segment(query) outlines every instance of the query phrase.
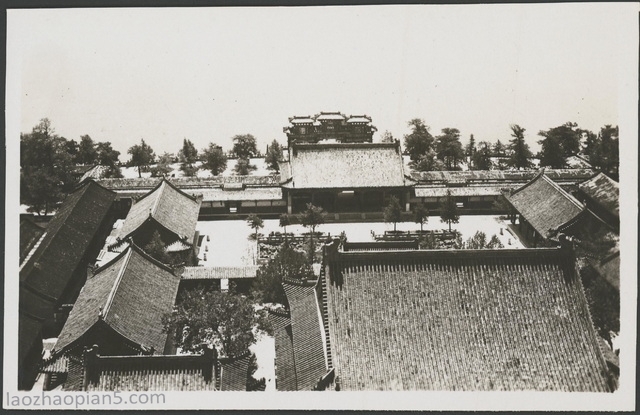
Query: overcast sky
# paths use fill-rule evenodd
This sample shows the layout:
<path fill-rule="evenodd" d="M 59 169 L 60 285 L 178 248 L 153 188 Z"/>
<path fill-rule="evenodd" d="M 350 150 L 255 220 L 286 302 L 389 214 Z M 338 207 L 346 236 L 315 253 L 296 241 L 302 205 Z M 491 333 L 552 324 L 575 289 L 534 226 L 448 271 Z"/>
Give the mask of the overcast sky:
<path fill-rule="evenodd" d="M 232 135 L 250 133 L 257 137 L 261 150 L 274 139 L 286 143 L 282 129 L 292 115 L 310 115 L 323 111 L 370 115 L 380 134 L 389 129 L 397 139 L 408 133 L 407 120 L 423 117 L 435 135 L 444 127 L 459 128 L 464 144 L 473 133 L 477 141 L 508 140 L 511 122 L 523 126 L 532 149 L 537 150 L 538 131 L 572 121 L 587 129 L 597 130 L 605 124 L 618 124 L 619 68 L 625 43 L 637 42 L 620 29 L 622 20 L 637 24 L 637 11 L 626 5 L 581 4 L 531 5 L 397 6 L 270 8 L 8 10 L 8 64 L 19 67 L 20 83 L 20 131 L 28 133 L 40 118 L 48 117 L 59 135 L 79 141 L 81 135 L 88 134 L 96 141 L 110 141 L 127 158 L 126 149 L 143 138 L 158 152 L 177 152 L 186 137 L 200 149 L 212 141 L 230 149 Z"/>

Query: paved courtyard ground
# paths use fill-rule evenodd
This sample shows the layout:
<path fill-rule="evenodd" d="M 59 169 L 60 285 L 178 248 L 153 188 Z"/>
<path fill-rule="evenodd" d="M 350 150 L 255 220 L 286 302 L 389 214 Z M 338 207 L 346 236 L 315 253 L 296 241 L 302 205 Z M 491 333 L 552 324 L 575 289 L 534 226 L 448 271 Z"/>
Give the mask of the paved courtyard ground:
<path fill-rule="evenodd" d="M 253 264 L 256 257 L 256 242 L 248 238 L 252 231 L 244 220 L 231 220 L 227 221 L 208 221 L 198 222 L 196 229 L 205 237 L 199 256 L 201 260 L 200 264 L 206 266 L 236 266 Z M 460 231 L 464 241 L 479 231 L 485 232 L 488 240 L 492 235 L 496 234 L 506 248 L 523 248 L 524 246 L 508 227 L 509 222 L 504 220 L 499 216 L 485 215 L 476 216 L 461 216 L 458 224 L 452 225 L 452 229 Z M 362 223 L 331 223 L 320 225 L 317 230 L 337 236 L 344 230 L 349 241 L 357 242 L 362 241 L 373 241 L 372 231 L 379 235 L 386 230 L 393 230 L 393 224 L 381 222 L 364 222 Z M 277 220 L 264 220 L 264 228 L 259 231 L 266 236 L 271 232 L 283 232 Z M 447 229 L 447 225 L 441 222 L 439 217 L 432 216 L 424 226 L 424 230 Z M 402 222 L 397 224 L 397 229 L 402 231 L 419 230 L 419 225 L 411 222 Z M 292 225 L 287 227 L 288 232 L 298 233 L 307 232 L 305 228 L 300 225 Z M 204 258 L 205 252 L 207 257 L 206 262 Z M 500 236 L 500 229 L 504 231 Z M 208 234 L 209 241 L 205 240 Z"/>

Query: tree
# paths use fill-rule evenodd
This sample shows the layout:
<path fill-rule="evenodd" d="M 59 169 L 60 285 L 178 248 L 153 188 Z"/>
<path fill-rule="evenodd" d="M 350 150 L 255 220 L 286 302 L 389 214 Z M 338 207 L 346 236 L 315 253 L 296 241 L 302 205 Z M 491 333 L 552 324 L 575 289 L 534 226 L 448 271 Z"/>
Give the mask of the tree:
<path fill-rule="evenodd" d="M 71 157 L 71 159 L 75 161 L 77 157 L 78 151 L 78 143 L 74 140 L 67 140 L 65 146 L 66 151 Z"/>
<path fill-rule="evenodd" d="M 285 213 L 284 213 L 280 215 L 279 220 L 279 226 L 284 228 L 284 233 L 286 234 L 287 232 L 286 227 L 290 225 L 291 223 L 291 219 L 289 215 Z"/>
<path fill-rule="evenodd" d="M 208 148 L 203 151 L 203 162 L 202 167 L 208 169 L 215 177 L 221 173 L 226 169 L 227 165 L 227 157 L 220 146 L 210 143 Z"/>
<path fill-rule="evenodd" d="M 381 135 L 381 142 L 386 143 L 393 143 L 395 140 L 391 132 L 387 130 Z"/>
<path fill-rule="evenodd" d="M 173 262 L 171 257 L 166 251 L 166 247 L 158 231 L 154 231 L 151 238 L 147 244 L 142 248 L 147 254 L 163 264 L 171 265 Z"/>
<path fill-rule="evenodd" d="M 605 125 L 600 131 L 590 151 L 590 161 L 595 168 L 610 175 L 615 179 L 618 179 L 619 165 L 619 130 L 618 126 Z"/>
<path fill-rule="evenodd" d="M 299 215 L 299 220 L 302 225 L 306 228 L 310 228 L 310 243 L 309 252 L 310 260 L 312 263 L 315 255 L 314 239 L 317 226 L 318 226 L 324 223 L 325 217 L 326 215 L 323 209 L 310 203 L 306 204 L 307 209 Z"/>
<path fill-rule="evenodd" d="M 288 241 L 285 241 L 272 259 L 269 260 L 267 264 L 263 265 L 259 268 L 255 279 L 253 283 L 253 296 L 255 300 L 261 303 L 277 303 L 289 306 L 282 284 L 283 278 L 302 280 L 310 279 L 314 277 L 313 271 L 303 253 L 294 250 Z"/>
<path fill-rule="evenodd" d="M 459 163 L 464 157 L 464 153 L 460 139 L 460 134 L 458 129 L 454 128 L 442 128 L 442 134 L 436 137 L 436 153 L 438 158 L 444 162 L 448 170 L 453 170 L 457 168 Z"/>
<path fill-rule="evenodd" d="M 411 161 L 410 163 L 411 167 L 418 171 L 440 171 L 445 169 L 444 163 L 438 159 L 434 150 L 430 149 L 427 153 L 423 155 L 416 161 Z"/>
<path fill-rule="evenodd" d="M 384 221 L 388 223 L 393 223 L 394 227 L 394 233 L 396 229 L 397 222 L 401 221 L 402 208 L 401 208 L 399 200 L 397 197 L 392 195 L 389 199 L 389 204 L 385 207 L 384 212 Z"/>
<path fill-rule="evenodd" d="M 423 231 L 423 225 L 428 222 L 429 213 L 428 209 L 424 206 L 425 205 L 421 203 L 416 206 L 416 207 L 414 211 L 414 219 L 415 223 L 419 223 L 421 232 Z"/>
<path fill-rule="evenodd" d="M 554 135 L 550 135 L 546 138 L 538 142 L 543 146 L 539 154 L 540 162 L 540 166 L 543 167 L 547 166 L 556 169 L 563 168 L 565 165 L 565 160 L 560 140 Z"/>
<path fill-rule="evenodd" d="M 114 166 L 118 165 L 120 152 L 113 149 L 111 142 L 98 142 L 96 145 L 97 156 L 97 160 L 100 165 L 107 166 Z"/>
<path fill-rule="evenodd" d="M 141 139 L 141 143 L 133 146 L 129 148 L 128 152 L 131 156 L 130 165 L 133 166 L 137 166 L 138 168 L 139 177 L 141 177 L 141 172 L 143 168 L 147 168 L 154 161 L 155 157 L 154 151 L 150 146 L 145 143 L 144 139 Z"/>
<path fill-rule="evenodd" d="M 250 228 L 254 229 L 255 232 L 253 236 L 254 236 L 254 240 L 258 241 L 258 230 L 264 227 L 264 223 L 262 219 L 258 216 L 256 214 L 253 214 L 249 215 L 246 221 Z"/>
<path fill-rule="evenodd" d="M 498 139 L 494 145 L 493 150 L 493 155 L 496 157 L 504 157 L 506 154 L 505 150 L 505 146 L 503 145 L 499 139 Z"/>
<path fill-rule="evenodd" d="M 267 329 L 265 322 L 254 310 L 252 302 L 244 297 L 211 289 L 199 288 L 182 291 L 173 312 L 163 316 L 164 331 L 173 337 L 176 345 L 186 352 L 193 353 L 201 353 L 207 348 L 215 348 L 222 357 L 236 356 L 246 352 L 255 341 L 254 332 L 254 327 L 263 330 Z"/>
<path fill-rule="evenodd" d="M 282 148 L 279 143 L 274 139 L 269 147 L 268 147 L 265 158 L 265 162 L 269 169 L 276 171 L 274 172 L 279 172 L 279 162 L 282 161 L 283 156 L 282 155 Z"/>
<path fill-rule="evenodd" d="M 465 155 L 471 158 L 472 158 L 476 151 L 476 146 L 474 136 L 472 133 L 468 144 L 465 148 Z"/>
<path fill-rule="evenodd" d="M 67 152 L 70 147 L 66 139 L 56 135 L 49 119 L 44 118 L 33 128 L 31 133 L 20 134 L 20 203 L 30 206 L 27 210 L 40 214 L 43 210 L 45 215 L 58 203 L 63 199 L 65 193 L 71 190 L 75 184 L 75 180 L 72 174 L 73 164 L 72 156 Z"/>
<path fill-rule="evenodd" d="M 249 159 L 248 159 L 241 158 L 237 159 L 236 164 L 234 168 L 234 172 L 238 175 L 248 175 L 251 170 L 255 170 L 258 168 L 254 165 L 251 165 Z"/>
<path fill-rule="evenodd" d="M 433 144 L 434 140 L 433 136 L 429 132 L 429 128 L 422 119 L 415 118 L 408 122 L 408 126 L 412 128 L 412 132 L 408 135 L 404 135 L 404 141 L 405 151 L 409 154 L 412 161 L 416 161 L 430 150 Z"/>
<path fill-rule="evenodd" d="M 491 158 L 492 152 L 490 144 L 485 141 L 481 141 L 483 142 L 478 143 L 477 149 L 471 158 L 472 162 L 472 168 L 475 170 L 490 170 L 492 166 Z"/>
<path fill-rule="evenodd" d="M 191 177 L 196 175 L 197 169 L 194 164 L 197 160 L 198 156 L 198 152 L 193 143 L 189 140 L 185 138 L 183 141 L 183 146 L 179 153 L 179 159 L 181 163 L 180 169 L 184 172 L 185 176 Z"/>
<path fill-rule="evenodd" d="M 545 131 L 540 131 L 538 135 L 545 137 L 545 139 L 553 138 L 559 144 L 561 151 L 561 156 L 565 158 L 578 153 L 580 149 L 580 140 L 583 132 L 578 128 L 576 123 L 568 122 L 560 126 L 555 127 Z"/>
<path fill-rule="evenodd" d="M 253 135 L 249 134 L 245 134 L 243 135 L 235 135 L 232 139 L 233 143 L 233 152 L 238 158 L 243 159 L 248 159 L 252 157 L 255 157 L 258 152 L 257 150 L 256 139 Z"/>
<path fill-rule="evenodd" d="M 158 162 L 155 167 L 151 168 L 151 173 L 152 177 L 165 177 L 174 170 L 171 165 L 174 158 L 173 154 L 165 152 L 162 156 L 159 157 Z"/>
<path fill-rule="evenodd" d="M 504 248 L 503 244 L 499 241 L 498 236 L 494 234 L 488 242 L 485 232 L 477 231 L 471 238 L 467 239 L 466 243 L 462 244 L 465 249 L 491 249 Z"/>
<path fill-rule="evenodd" d="M 80 142 L 78 146 L 78 151 L 76 155 L 75 162 L 82 165 L 91 165 L 95 164 L 98 158 L 98 153 L 96 149 L 96 145 L 92 139 L 89 135 L 83 135 Z"/>
<path fill-rule="evenodd" d="M 524 135 L 525 129 L 516 124 L 511 124 L 510 128 L 512 132 L 511 135 L 513 138 L 510 142 L 508 147 L 511 153 L 507 164 L 518 169 L 523 168 L 527 168 L 531 166 L 529 159 L 532 155 L 528 145 L 524 139 Z"/>
<path fill-rule="evenodd" d="M 457 224 L 459 220 L 459 215 L 457 210 L 457 206 L 454 198 L 452 195 L 450 190 L 448 190 L 445 198 L 441 205 L 441 221 L 444 223 L 448 223 L 450 233 L 451 231 L 451 223 Z"/>

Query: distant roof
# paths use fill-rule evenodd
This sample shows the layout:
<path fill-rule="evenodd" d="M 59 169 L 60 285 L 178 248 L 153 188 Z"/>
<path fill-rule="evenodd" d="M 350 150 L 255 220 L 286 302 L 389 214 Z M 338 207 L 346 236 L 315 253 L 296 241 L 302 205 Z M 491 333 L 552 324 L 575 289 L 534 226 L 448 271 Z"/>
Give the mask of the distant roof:
<path fill-rule="evenodd" d="M 304 124 L 313 123 L 314 121 L 314 119 L 310 117 L 299 117 L 295 116 L 291 118 L 290 121 L 293 124 Z"/>
<path fill-rule="evenodd" d="M 271 185 L 279 183 L 279 176 L 274 174 L 264 176 L 217 176 L 204 178 L 194 177 L 187 177 L 171 178 L 172 185 L 184 191 L 195 190 L 212 187 L 219 187 L 228 183 L 241 183 L 248 186 Z M 125 190 L 139 190 L 143 189 L 152 190 L 164 179 L 160 178 L 146 178 L 108 178 L 96 180 L 100 184 L 105 187 L 116 191 Z"/>
<path fill-rule="evenodd" d="M 292 338 L 296 376 L 296 390 L 312 390 L 323 376 L 325 376 L 328 370 L 325 359 L 321 321 L 313 283 L 303 283 L 295 284 L 284 282 L 283 286 L 290 306 Z"/>
<path fill-rule="evenodd" d="M 467 171 L 436 171 L 422 172 L 410 171 L 411 178 L 421 183 L 442 182 L 440 183 L 458 182 L 506 181 L 527 182 L 538 174 L 538 170 L 469 170 Z M 592 169 L 546 169 L 545 174 L 553 180 L 564 181 L 582 181 L 593 177 L 595 173 Z"/>
<path fill-rule="evenodd" d="M 579 185 L 579 189 L 592 200 L 610 213 L 618 217 L 619 217 L 619 183 L 613 180 L 603 173 L 600 173 L 591 179 L 584 182 Z"/>
<path fill-rule="evenodd" d="M 167 180 L 162 180 L 156 187 L 141 199 L 134 203 L 127 215 L 121 232 L 123 239 L 136 232 L 139 227 L 151 217 L 161 225 L 181 238 L 186 237 L 190 239 L 194 233 L 200 207 L 200 201 L 193 197 L 179 190 Z"/>
<path fill-rule="evenodd" d="M 270 311 L 268 317 L 274 332 L 275 343 L 276 373 L 276 389 L 279 391 L 293 391 L 297 390 L 297 384 L 295 368 L 294 354 L 290 314 L 287 312 L 276 312 Z"/>
<path fill-rule="evenodd" d="M 617 251 L 612 254 L 606 257 L 599 261 L 595 260 L 592 260 L 592 263 L 597 272 L 612 286 L 618 290 L 620 289 L 620 253 L 621 252 Z"/>
<path fill-rule="evenodd" d="M 46 230 L 29 219 L 22 218 L 20 219 L 19 242 L 19 260 L 21 264 L 31 250 L 43 235 Z"/>
<path fill-rule="evenodd" d="M 349 123 L 369 123 L 372 121 L 371 118 L 364 115 L 360 116 L 352 116 L 346 121 Z"/>
<path fill-rule="evenodd" d="M 513 206 L 533 227 L 542 237 L 547 238 L 554 235 L 556 231 L 580 215 L 585 208 L 583 204 L 564 190 L 542 172 L 532 180 L 509 195 L 507 195 L 507 199 Z"/>
<path fill-rule="evenodd" d="M 571 258 L 559 249 L 398 251 L 390 253 L 342 253 L 327 273 L 326 292 L 326 315 L 331 342 L 331 353 L 341 390 L 514 390 L 611 391 L 607 379 L 607 367 L 599 348 L 582 287 Z"/>
<path fill-rule="evenodd" d="M 172 273 L 170 269 L 156 261 L 133 244 L 116 258 L 99 269 L 86 282 L 61 332 L 55 348 L 58 354 L 71 346 L 101 320 L 129 341 L 145 348 L 154 348 L 155 353 L 163 353 L 168 333 L 163 333 L 162 316 L 172 310 L 175 301 L 180 279 Z"/>
<path fill-rule="evenodd" d="M 272 186 L 274 187 L 248 187 L 238 190 L 225 190 L 218 188 L 206 189 L 201 192 L 203 196 L 203 202 L 212 201 L 247 201 L 270 200 L 282 200 L 282 189 L 279 187 Z"/>
<path fill-rule="evenodd" d="M 66 289 L 74 272 L 81 264 L 89 246 L 103 223 L 116 197 L 115 193 L 89 180 L 67 196 L 60 208 L 48 224 L 44 237 L 40 240 L 28 259 L 20 267 L 20 281 L 25 283 L 33 289 L 50 297 L 59 299 Z"/>
<path fill-rule="evenodd" d="M 397 143 L 364 143 L 352 144 L 337 143 L 333 144 L 293 144 L 290 151 L 291 157 L 289 166 L 292 179 L 283 184 L 284 187 L 299 189 L 318 188 L 343 188 L 347 189 L 373 187 L 400 187 L 405 186 L 404 168 L 401 154 Z"/>
<path fill-rule="evenodd" d="M 322 112 L 314 118 L 317 120 L 343 120 L 347 118 L 347 117 L 339 112 Z"/>
<path fill-rule="evenodd" d="M 184 268 L 181 278 L 184 280 L 197 280 L 220 279 L 232 279 L 255 278 L 257 272 L 258 266 L 241 266 L 219 267 L 211 267 L 189 266 Z"/>
<path fill-rule="evenodd" d="M 496 196 L 502 194 L 502 189 L 506 184 L 502 184 L 499 186 L 475 186 L 453 187 L 423 187 L 415 186 L 415 194 L 417 198 L 428 197 L 447 197 L 447 191 L 450 191 L 452 196 L 456 197 L 469 196 Z"/>

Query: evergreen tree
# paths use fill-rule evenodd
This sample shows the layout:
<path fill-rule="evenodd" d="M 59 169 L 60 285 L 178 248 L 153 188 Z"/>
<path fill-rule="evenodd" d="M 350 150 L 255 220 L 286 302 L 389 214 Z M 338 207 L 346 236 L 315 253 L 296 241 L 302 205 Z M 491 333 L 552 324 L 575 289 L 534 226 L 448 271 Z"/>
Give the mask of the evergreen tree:
<path fill-rule="evenodd" d="M 309 250 L 310 262 L 313 262 L 315 254 L 314 238 L 315 236 L 317 226 L 323 224 L 325 219 L 326 214 L 322 208 L 314 205 L 310 203 L 307 204 L 307 209 L 299 215 L 299 220 L 302 225 L 306 228 L 310 228 L 311 233 L 310 236 L 310 245 Z"/>
<path fill-rule="evenodd" d="M 397 222 L 401 221 L 402 208 L 401 208 L 399 200 L 397 197 L 392 195 L 389 199 L 389 204 L 385 207 L 384 212 L 384 218 L 385 222 L 389 223 L 393 223 L 394 227 L 394 233 L 396 229 Z"/>
<path fill-rule="evenodd" d="M 473 170 L 490 170 L 492 166 L 491 158 L 492 152 L 490 144 L 485 141 L 481 141 L 478 145 L 477 149 L 472 157 L 472 164 Z"/>
<path fill-rule="evenodd" d="M 472 135 L 471 133 L 469 142 L 465 148 L 465 155 L 471 158 L 472 158 L 476 151 L 476 146 L 474 137 L 473 133 Z"/>
<path fill-rule="evenodd" d="M 505 146 L 501 143 L 502 142 L 498 139 L 494 145 L 493 150 L 493 156 L 496 157 L 503 157 L 506 155 L 506 151 Z"/>
<path fill-rule="evenodd" d="M 279 163 L 283 158 L 282 154 L 283 150 L 277 140 L 273 140 L 270 146 L 268 147 L 265 158 L 265 162 L 270 170 L 274 170 L 275 172 L 279 172 Z"/>
<path fill-rule="evenodd" d="M 448 170 L 452 170 L 457 169 L 459 163 L 464 157 L 464 153 L 460 139 L 460 134 L 458 129 L 454 128 L 442 128 L 442 134 L 436 137 L 436 151 L 438 159 L 443 161 Z"/>
<path fill-rule="evenodd" d="M 262 219 L 258 216 L 255 214 L 250 214 L 246 220 L 250 228 L 254 229 L 255 232 L 253 236 L 253 239 L 257 241 L 258 239 L 258 230 L 264 227 L 264 223 Z"/>
<path fill-rule="evenodd" d="M 451 231 L 451 223 L 457 224 L 459 221 L 459 215 L 454 197 L 452 195 L 450 190 L 448 190 L 445 198 L 441 205 L 441 221 L 444 223 L 448 223 L 449 231 Z"/>
<path fill-rule="evenodd" d="M 556 169 L 565 168 L 565 161 L 561 144 L 558 138 L 554 135 L 550 135 L 539 142 L 541 144 L 542 148 L 539 154 L 540 162 L 540 167 L 550 167 Z"/>
<path fill-rule="evenodd" d="M 238 158 L 243 159 L 248 159 L 256 156 L 258 152 L 257 147 L 256 139 L 253 135 L 249 134 L 242 135 L 235 135 L 232 139 L 233 143 L 233 152 Z"/>
<path fill-rule="evenodd" d="M 290 225 L 291 224 L 291 220 L 290 215 L 284 213 L 280 215 L 279 220 L 279 226 L 284 228 L 284 233 L 286 234 L 287 232 L 286 227 Z"/>
<path fill-rule="evenodd" d="M 423 205 L 425 204 L 419 203 L 414 210 L 414 219 L 415 223 L 419 223 L 421 232 L 423 232 L 423 225 L 427 223 L 428 221 L 429 213 L 428 209 Z"/>
<path fill-rule="evenodd" d="M 202 167 L 209 170 L 214 176 L 221 174 L 226 169 L 227 165 L 227 157 L 220 146 L 210 143 L 208 148 L 203 151 L 203 162 Z"/>
<path fill-rule="evenodd" d="M 76 155 L 75 162 L 82 165 L 91 165 L 95 164 L 98 158 L 98 153 L 96 149 L 96 145 L 92 139 L 89 135 L 83 135 L 80 142 L 78 146 L 78 151 Z"/>
<path fill-rule="evenodd" d="M 174 158 L 172 154 L 166 152 L 161 156 L 159 157 L 158 162 L 155 167 L 151 168 L 151 173 L 152 177 L 165 177 L 173 171 L 172 164 Z"/>
<path fill-rule="evenodd" d="M 434 140 L 433 136 L 429 132 L 429 128 L 422 119 L 415 118 L 408 122 L 408 126 L 412 128 L 412 132 L 404 137 L 404 141 L 405 151 L 410 155 L 410 159 L 415 162 L 419 160 L 421 156 L 425 155 L 432 147 Z"/>
<path fill-rule="evenodd" d="M 180 169 L 184 172 L 185 176 L 191 177 L 196 175 L 197 169 L 194 165 L 198 158 L 198 152 L 193 143 L 189 140 L 185 138 L 183 141 L 183 146 L 179 153 L 179 159 L 181 163 Z"/>
<path fill-rule="evenodd" d="M 414 169 L 418 171 L 440 171 L 445 170 L 445 166 L 443 162 L 437 158 L 435 151 L 431 148 L 427 153 L 423 155 L 416 161 L 411 161 L 410 166 Z"/>
<path fill-rule="evenodd" d="M 249 159 L 248 159 L 241 158 L 237 159 L 236 164 L 234 168 L 234 172 L 238 175 L 242 175 L 243 176 L 248 175 L 251 170 L 255 170 L 258 168 L 254 165 L 251 165 Z"/>
<path fill-rule="evenodd" d="M 391 132 L 387 130 L 381 135 L 381 142 L 386 143 L 393 143 L 395 140 Z"/>
<path fill-rule="evenodd" d="M 141 173 L 142 169 L 148 168 L 151 163 L 153 163 L 155 156 L 153 149 L 145 143 L 144 139 L 141 139 L 141 143 L 133 146 L 129 148 L 128 152 L 131 156 L 130 165 L 133 166 L 137 166 L 138 168 L 139 177 L 141 177 Z"/>
<path fill-rule="evenodd" d="M 511 135 L 513 138 L 509 144 L 510 156 L 507 164 L 512 167 L 525 169 L 531 166 L 529 159 L 533 156 L 526 141 L 525 143 L 524 135 L 525 129 L 516 124 L 512 124 L 510 128 L 512 132 Z"/>
<path fill-rule="evenodd" d="M 538 135 L 545 137 L 541 142 L 542 143 L 547 140 L 553 141 L 547 146 L 552 149 L 560 148 L 560 155 L 563 159 L 578 153 L 580 149 L 580 139 L 582 134 L 581 130 L 577 128 L 577 123 L 568 122 L 560 126 L 544 131 L 540 131 Z M 555 156 L 549 159 L 549 161 L 553 160 L 554 164 L 558 164 Z M 546 157 L 552 157 L 549 153 Z"/>

